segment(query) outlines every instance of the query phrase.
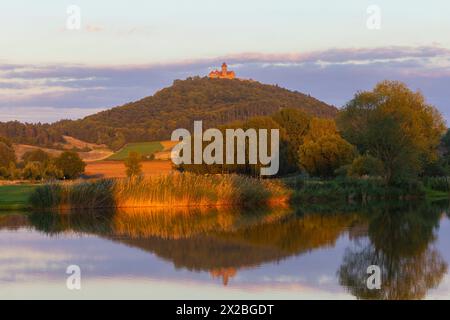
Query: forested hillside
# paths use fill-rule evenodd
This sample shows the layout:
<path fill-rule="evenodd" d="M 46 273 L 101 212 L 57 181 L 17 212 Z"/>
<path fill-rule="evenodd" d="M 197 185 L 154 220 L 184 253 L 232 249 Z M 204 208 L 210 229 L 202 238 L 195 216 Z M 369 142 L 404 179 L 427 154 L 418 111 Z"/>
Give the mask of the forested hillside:
<path fill-rule="evenodd" d="M 4 130 L 12 124 L 0 124 L 0 135 L 5 135 L 16 142 L 26 141 L 30 144 L 36 144 L 57 142 L 62 135 L 72 136 L 85 141 L 107 145 L 114 149 L 118 149 L 128 142 L 148 141 L 168 139 L 172 131 L 177 128 L 191 128 L 194 120 L 203 120 L 205 127 L 214 127 L 237 120 L 245 120 L 258 115 L 270 115 L 284 108 L 296 108 L 316 116 L 330 118 L 336 115 L 337 109 L 322 102 L 310 96 L 271 85 L 267 85 L 252 81 L 213 79 L 196 77 L 183 80 L 176 80 L 171 87 L 161 90 L 152 96 L 75 121 L 64 120 L 50 125 L 39 125 L 32 128 L 17 130 Z"/>

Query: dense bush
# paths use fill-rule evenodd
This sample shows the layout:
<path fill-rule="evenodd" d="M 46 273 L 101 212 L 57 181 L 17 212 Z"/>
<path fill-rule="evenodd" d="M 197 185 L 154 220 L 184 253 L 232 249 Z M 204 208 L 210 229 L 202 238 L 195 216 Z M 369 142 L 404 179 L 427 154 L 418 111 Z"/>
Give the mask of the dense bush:
<path fill-rule="evenodd" d="M 332 180 L 325 180 L 313 179 L 302 177 L 296 177 L 294 178 L 283 179 L 288 186 L 294 189 L 293 201 L 301 202 L 303 201 L 314 202 L 333 201 L 348 202 L 355 201 L 364 202 L 382 199 L 389 199 L 396 200 L 414 197 L 419 198 L 425 195 L 422 183 L 414 180 L 409 182 L 398 183 L 397 185 L 387 185 L 381 178 L 369 178 L 365 179 L 357 178 L 339 178 Z"/>

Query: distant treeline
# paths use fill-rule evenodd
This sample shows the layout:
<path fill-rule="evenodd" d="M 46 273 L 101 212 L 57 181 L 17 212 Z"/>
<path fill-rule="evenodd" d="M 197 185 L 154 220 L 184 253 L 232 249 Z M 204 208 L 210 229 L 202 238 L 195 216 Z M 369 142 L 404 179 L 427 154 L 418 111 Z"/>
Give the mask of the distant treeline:
<path fill-rule="evenodd" d="M 23 124 L 16 122 L 0 123 L 0 135 L 8 138 L 14 142 L 43 146 L 55 145 L 62 141 L 62 135 L 68 135 L 92 143 L 105 144 L 116 151 L 126 143 L 169 139 L 172 131 L 178 128 L 192 129 L 194 120 L 202 120 L 205 127 L 216 127 L 238 120 L 242 121 L 257 116 L 269 116 L 284 108 L 291 108 L 300 110 L 312 115 L 325 118 L 334 118 L 338 110 L 310 96 L 271 85 L 267 85 L 252 81 L 213 79 L 196 77 L 183 80 L 176 80 L 171 87 L 166 88 L 149 97 L 75 121 L 67 120 L 60 121 L 53 124 Z"/>
<path fill-rule="evenodd" d="M 64 140 L 60 132 L 48 124 L 39 124 L 22 123 L 18 121 L 12 121 L 8 122 L 0 122 L 0 137 L 6 137 L 11 141 L 15 143 L 22 144 L 34 145 L 44 147 L 55 147 L 59 143 L 63 143 Z"/>

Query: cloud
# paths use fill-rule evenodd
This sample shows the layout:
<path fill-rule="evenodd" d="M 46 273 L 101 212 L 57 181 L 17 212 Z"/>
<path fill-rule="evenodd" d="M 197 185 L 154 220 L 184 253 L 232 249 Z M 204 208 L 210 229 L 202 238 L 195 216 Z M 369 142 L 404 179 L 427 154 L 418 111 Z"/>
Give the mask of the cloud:
<path fill-rule="evenodd" d="M 334 63 L 342 63 L 352 61 L 363 61 L 384 60 L 433 57 L 440 56 L 450 56 L 450 50 L 448 49 L 436 46 L 422 46 L 418 47 L 402 46 L 388 46 L 390 47 L 368 48 L 335 48 L 321 51 L 317 51 L 302 53 L 288 53 L 274 54 L 252 53 L 245 53 L 223 57 L 229 60 L 243 62 L 277 62 L 300 63 L 320 61 Z"/>
<path fill-rule="evenodd" d="M 181 61 L 163 64 L 104 66 L 95 66 L 75 64 L 67 65 L 18 65 L 0 64 L 0 107 L 43 108 L 55 108 L 67 113 L 67 118 L 74 118 L 73 110 L 87 109 L 85 110 L 103 109 L 119 105 L 148 96 L 160 89 L 169 85 L 176 79 L 182 79 L 196 75 L 205 76 L 211 68 L 216 68 L 225 60 L 237 73 L 238 77 L 255 79 L 264 83 L 274 84 L 309 94 L 330 104 L 341 106 L 351 99 L 356 91 L 370 89 L 379 81 L 387 79 L 403 81 L 414 90 L 420 89 L 429 102 L 437 106 L 446 117 L 450 119 L 450 100 L 447 91 L 450 86 L 450 50 L 439 46 L 428 46 L 410 47 L 402 46 L 370 48 L 335 48 L 321 51 L 279 54 L 247 53 L 212 58 Z M 83 114 L 77 111 L 76 117 Z"/>

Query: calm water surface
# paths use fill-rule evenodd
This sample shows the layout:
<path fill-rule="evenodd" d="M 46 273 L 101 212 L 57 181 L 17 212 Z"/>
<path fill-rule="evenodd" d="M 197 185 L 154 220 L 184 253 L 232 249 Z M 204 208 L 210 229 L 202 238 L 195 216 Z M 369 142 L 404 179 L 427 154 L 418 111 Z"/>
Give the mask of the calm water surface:
<path fill-rule="evenodd" d="M 26 215 L 19 213 L 0 213 L 0 299 L 30 298 L 179 299 L 237 299 L 241 298 L 258 299 L 401 299 L 450 298 L 450 277 L 447 270 L 450 259 L 450 226 L 448 203 L 404 203 L 400 204 L 380 204 L 363 208 L 323 209 L 284 208 L 251 212 L 239 212 L 231 210 L 176 211 L 172 210 L 152 211 L 131 210 L 112 213 L 96 212 L 83 212 L 71 214 L 34 213 Z M 366 268 L 374 264 L 380 266 L 382 273 L 382 290 L 368 290 L 365 284 L 367 279 Z M 66 268 L 70 265 L 78 265 L 81 269 L 81 290 L 68 290 Z"/>

